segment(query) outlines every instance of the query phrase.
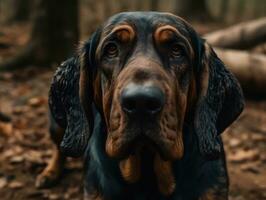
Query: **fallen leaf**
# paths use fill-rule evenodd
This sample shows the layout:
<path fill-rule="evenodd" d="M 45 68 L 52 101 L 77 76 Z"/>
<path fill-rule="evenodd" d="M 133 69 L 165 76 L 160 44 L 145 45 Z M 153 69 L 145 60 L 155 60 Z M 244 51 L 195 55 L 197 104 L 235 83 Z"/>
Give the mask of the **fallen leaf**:
<path fill-rule="evenodd" d="M 235 147 L 239 146 L 241 143 L 241 141 L 239 139 L 233 138 L 229 140 L 229 146 L 234 148 Z"/>
<path fill-rule="evenodd" d="M 43 164 L 44 162 L 44 160 L 42 158 L 42 152 L 38 151 L 31 151 L 33 150 L 25 152 L 24 157 L 26 160 L 32 163 Z"/>
<path fill-rule="evenodd" d="M 16 156 L 11 157 L 9 161 L 10 161 L 11 164 L 16 164 L 21 163 L 25 160 L 23 156 L 18 155 Z"/>
<path fill-rule="evenodd" d="M 11 80 L 13 78 L 13 74 L 8 72 L 4 72 L 6 73 L 2 73 L 0 77 L 0 79 L 7 81 Z"/>
<path fill-rule="evenodd" d="M 29 99 L 28 104 L 33 107 L 37 107 L 41 106 L 41 105 L 46 103 L 45 99 L 40 97 L 36 97 Z"/>
<path fill-rule="evenodd" d="M 242 149 L 237 151 L 235 152 L 237 153 L 229 155 L 228 157 L 229 161 L 233 162 L 240 163 L 248 161 L 254 161 L 259 159 L 260 158 L 258 150 L 244 150 Z"/>
<path fill-rule="evenodd" d="M 8 182 L 6 178 L 7 177 L 0 177 L 0 189 L 1 189 L 7 186 Z"/>
<path fill-rule="evenodd" d="M 27 106 L 16 106 L 14 107 L 12 112 L 14 113 L 12 114 L 19 115 L 28 111 L 29 110 Z"/>
<path fill-rule="evenodd" d="M 0 122 L 0 134 L 1 134 L 8 137 L 12 135 L 13 128 L 12 123 L 6 123 Z"/>
<path fill-rule="evenodd" d="M 248 162 L 250 163 L 246 163 L 240 166 L 240 169 L 245 172 L 250 172 L 256 174 L 260 173 L 259 166 L 258 168 L 258 163 Z"/>
<path fill-rule="evenodd" d="M 23 187 L 24 185 L 22 182 L 18 181 L 11 181 L 13 182 L 9 183 L 8 187 L 12 189 L 19 189 Z"/>
<path fill-rule="evenodd" d="M 49 194 L 48 197 L 50 200 L 55 200 L 60 199 L 60 195 L 56 194 Z"/>

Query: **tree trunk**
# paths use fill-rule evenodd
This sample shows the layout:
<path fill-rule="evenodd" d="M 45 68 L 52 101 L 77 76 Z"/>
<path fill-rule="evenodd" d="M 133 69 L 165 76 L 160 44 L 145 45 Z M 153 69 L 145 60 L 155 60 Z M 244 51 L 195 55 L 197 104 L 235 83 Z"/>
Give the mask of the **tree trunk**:
<path fill-rule="evenodd" d="M 253 54 L 249 52 L 245 51 L 233 50 L 227 50 L 223 49 L 215 48 L 215 51 L 219 57 L 232 72 L 233 72 L 240 82 L 245 94 L 248 94 L 261 97 L 266 97 L 266 92 L 265 88 L 266 82 L 266 56 L 261 54 Z"/>
<path fill-rule="evenodd" d="M 32 4 L 30 0 L 0 0 L 0 23 L 4 24 L 8 24 L 16 22 L 23 22 L 27 20 L 31 17 L 31 13 L 30 10 L 32 6 L 31 7 Z"/>
<path fill-rule="evenodd" d="M 78 0 L 70 0 L 66 1 L 62 0 L 38 0 L 36 3 L 35 13 L 33 21 L 33 26 L 31 34 L 31 38 L 26 47 L 13 58 L 7 60 L 0 64 L 0 70 L 7 70 L 31 64 L 44 65 L 48 65 L 54 63 L 60 62 L 66 58 L 72 55 L 74 48 L 77 43 L 78 39 Z"/>
<path fill-rule="evenodd" d="M 37 7 L 37 11 L 36 16 L 34 19 L 32 33 L 32 42 L 35 43 L 37 51 L 36 54 L 38 60 L 45 63 L 57 62 L 69 56 L 73 53 L 74 45 L 77 45 L 78 39 L 78 0 L 67 0 L 69 1 L 61 0 L 39 0 Z"/>
<path fill-rule="evenodd" d="M 151 5 L 150 6 L 152 11 L 157 11 L 158 9 L 159 4 L 159 0 L 151 0 L 150 4 L 151 2 Z"/>
<path fill-rule="evenodd" d="M 20 22 L 28 20 L 30 17 L 31 12 L 30 11 L 31 5 L 31 1 L 29 0 L 13 0 L 11 1 L 12 7 L 13 7 L 11 16 L 10 16 L 8 21 L 12 23 L 13 22 Z"/>
<path fill-rule="evenodd" d="M 240 49 L 247 49 L 255 46 L 261 43 L 266 42 L 266 17 L 259 19 L 248 22 L 238 24 L 228 28 L 220 30 L 204 35 L 204 37 L 210 44 L 214 46 L 223 48 Z"/>
<path fill-rule="evenodd" d="M 228 7 L 228 0 L 222 0 L 221 3 L 219 11 L 218 18 L 220 21 L 224 21 L 225 17 L 227 13 Z"/>
<path fill-rule="evenodd" d="M 177 10 L 177 14 L 188 19 L 194 19 L 192 18 L 203 19 L 210 19 L 211 17 L 209 14 L 207 7 L 206 1 L 204 0 L 179 0 L 177 4 L 178 6 Z"/>

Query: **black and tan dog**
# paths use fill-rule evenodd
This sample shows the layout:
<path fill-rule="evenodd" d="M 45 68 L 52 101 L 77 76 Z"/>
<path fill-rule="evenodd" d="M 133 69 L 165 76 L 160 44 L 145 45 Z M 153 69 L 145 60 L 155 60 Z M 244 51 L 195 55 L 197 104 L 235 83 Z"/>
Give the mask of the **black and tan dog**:
<path fill-rule="evenodd" d="M 82 45 L 78 55 L 68 60 L 61 65 L 56 72 L 51 86 L 49 103 L 53 120 L 51 128 L 52 137 L 63 153 L 57 151 L 54 158 L 38 179 L 41 184 L 55 179 L 60 173 L 64 158 L 63 154 L 68 156 L 84 156 L 85 162 L 85 194 L 86 199 L 126 200 L 149 199 L 193 200 L 228 199 L 228 178 L 222 141 L 219 135 L 236 119 L 243 109 L 243 97 L 239 84 L 235 78 L 226 68 L 209 45 L 197 35 L 190 25 L 182 19 L 171 14 L 155 12 L 129 12 L 118 14 L 112 17 L 95 32 L 89 41 Z"/>

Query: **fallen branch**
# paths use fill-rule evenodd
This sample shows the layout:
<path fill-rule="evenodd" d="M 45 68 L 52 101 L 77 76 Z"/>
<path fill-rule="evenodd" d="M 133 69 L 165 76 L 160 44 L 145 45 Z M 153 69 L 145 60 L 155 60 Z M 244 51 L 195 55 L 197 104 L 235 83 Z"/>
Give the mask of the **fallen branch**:
<path fill-rule="evenodd" d="M 246 94 L 255 95 L 261 97 L 266 97 L 266 92 L 265 88 L 266 82 L 266 56 L 261 54 L 257 54 L 249 53 L 248 51 L 230 50 L 215 48 L 215 51 L 219 57 L 225 64 L 236 76 L 240 82 L 243 89 Z"/>
<path fill-rule="evenodd" d="M 241 49 L 247 49 L 255 46 L 261 43 L 266 42 L 266 17 L 260 19 L 254 20 L 247 22 L 241 23 L 225 29 L 220 30 L 210 33 L 206 34 L 203 36 L 211 45 L 222 48 Z"/>

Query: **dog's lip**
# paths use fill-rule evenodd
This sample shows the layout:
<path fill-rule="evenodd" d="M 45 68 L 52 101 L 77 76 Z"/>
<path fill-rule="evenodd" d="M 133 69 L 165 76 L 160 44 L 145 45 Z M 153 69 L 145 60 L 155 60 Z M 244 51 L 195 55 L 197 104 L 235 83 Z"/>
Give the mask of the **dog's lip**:
<path fill-rule="evenodd" d="M 171 157 L 169 155 L 168 149 L 164 147 L 168 144 L 173 142 L 167 138 L 162 137 L 164 136 L 155 137 L 157 136 L 153 137 L 145 135 L 144 136 L 145 140 L 140 142 L 142 143 L 142 145 L 146 148 L 152 149 L 153 151 L 158 152 L 163 160 L 171 160 Z"/>
<path fill-rule="evenodd" d="M 131 155 L 135 154 L 137 149 L 148 150 L 154 152 L 158 152 L 163 160 L 172 160 L 172 159 L 169 154 L 169 149 L 164 147 L 170 143 L 168 142 L 174 142 L 166 138 L 160 137 L 156 137 L 146 136 L 148 135 L 143 132 L 139 132 L 141 133 L 136 134 L 136 136 L 132 138 L 132 136 L 130 139 L 126 136 L 119 137 L 115 138 L 115 143 L 114 145 L 120 149 L 117 150 L 118 154 L 114 156 L 116 158 L 120 160 L 120 159 L 124 159 L 129 156 L 127 155 Z"/>
<path fill-rule="evenodd" d="M 111 156 L 120 159 L 124 159 L 129 155 L 134 154 L 135 150 L 140 148 L 138 146 L 144 146 L 144 148 L 151 148 L 155 150 L 152 150 L 158 152 L 163 160 L 173 160 L 171 152 L 171 146 L 173 146 L 175 139 L 170 137 L 164 136 L 160 133 L 159 123 L 156 119 L 152 119 L 147 121 L 145 120 L 136 119 L 131 122 L 132 123 L 128 122 L 124 130 L 124 133 L 119 132 L 118 129 L 114 131 L 110 131 L 108 135 L 113 141 L 113 145 L 116 153 Z M 158 129 L 155 127 L 158 126 Z"/>

